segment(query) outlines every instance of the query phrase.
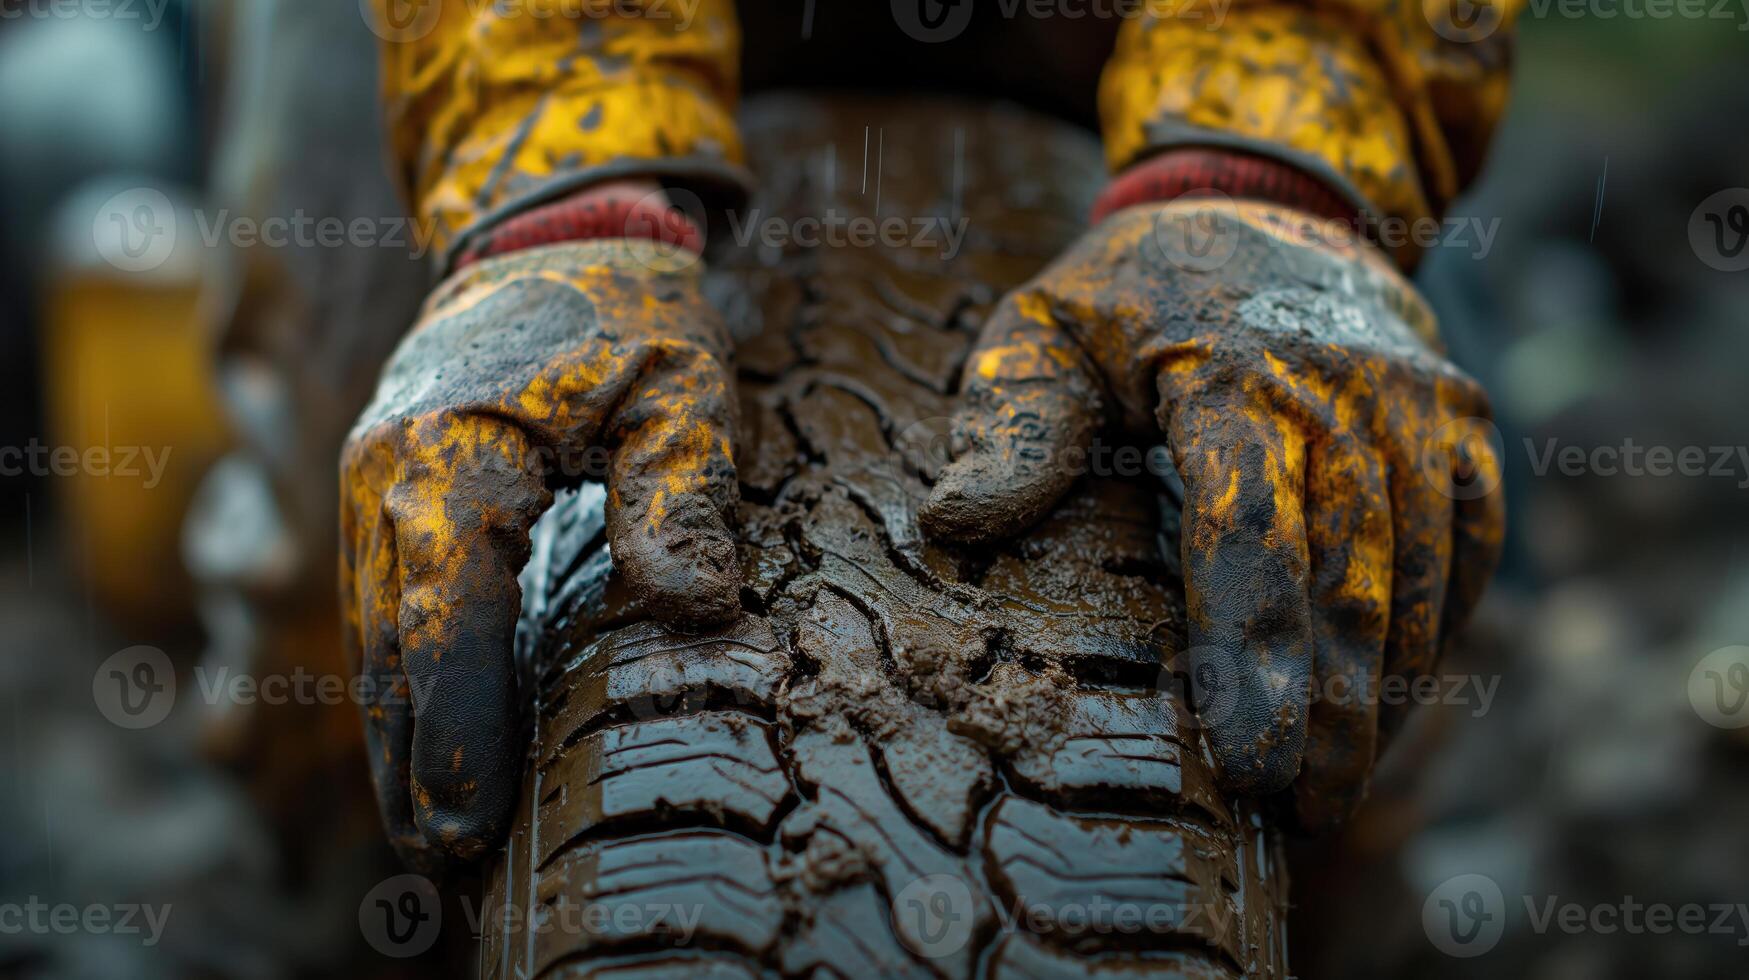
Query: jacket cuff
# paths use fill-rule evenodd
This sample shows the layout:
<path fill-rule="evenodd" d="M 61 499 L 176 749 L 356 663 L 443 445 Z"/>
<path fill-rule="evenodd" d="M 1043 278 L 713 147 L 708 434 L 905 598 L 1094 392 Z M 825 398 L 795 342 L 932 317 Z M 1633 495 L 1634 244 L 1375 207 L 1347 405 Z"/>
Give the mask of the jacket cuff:
<path fill-rule="evenodd" d="M 1168 149 L 1191 146 L 1236 148 L 1257 156 L 1268 156 L 1318 177 L 1334 192 L 1353 202 L 1366 217 L 1422 221 L 1433 214 L 1416 156 L 1416 142 L 1391 80 L 1351 21 L 1334 15 L 1283 6 L 1232 10 L 1220 31 L 1199 22 L 1143 18 L 1126 24 L 1100 82 L 1100 111 L 1109 167 L 1121 173 L 1140 160 Z"/>

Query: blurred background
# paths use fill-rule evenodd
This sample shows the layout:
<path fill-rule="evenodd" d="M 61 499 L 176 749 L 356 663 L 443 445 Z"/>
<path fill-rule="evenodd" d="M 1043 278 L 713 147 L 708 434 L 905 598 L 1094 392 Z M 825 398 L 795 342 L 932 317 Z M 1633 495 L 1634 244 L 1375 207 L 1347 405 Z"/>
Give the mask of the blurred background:
<path fill-rule="evenodd" d="M 418 227 L 406 221 L 379 156 L 374 36 L 348 0 L 0 0 L 0 586 L 0 899 L 45 925 L 0 929 L 0 977 L 244 977 L 433 975 L 441 961 L 470 963 L 465 946 L 392 961 L 360 914 L 361 898 L 398 870 L 379 839 L 333 611 L 335 449 L 430 281 Z M 1464 199 L 1419 274 L 1459 361 L 1494 392 L 1513 525 L 1507 561 L 1433 704 L 1420 709 L 1379 772 L 1370 802 L 1341 838 L 1294 843 L 1293 962 L 1298 976 L 1741 977 L 1749 943 L 1749 617 L 1749 4 L 1659 5 L 1598 3 L 1532 6 L 1522 25 L 1514 102 L 1482 183 Z M 58 908 L 103 909 L 107 925 L 56 926 Z"/>

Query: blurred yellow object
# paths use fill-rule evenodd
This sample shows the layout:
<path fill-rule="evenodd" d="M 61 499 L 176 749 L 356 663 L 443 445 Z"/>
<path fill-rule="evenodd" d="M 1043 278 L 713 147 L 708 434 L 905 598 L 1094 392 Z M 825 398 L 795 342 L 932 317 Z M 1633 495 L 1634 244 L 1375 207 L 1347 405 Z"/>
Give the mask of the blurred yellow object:
<path fill-rule="evenodd" d="M 42 344 L 46 438 L 24 450 L 18 462 L 49 488 L 50 503 L 71 553 L 71 567 L 86 579 L 108 611 L 136 621 L 167 622 L 192 616 L 190 582 L 182 562 L 179 541 L 184 513 L 200 477 L 229 441 L 212 381 L 208 343 L 196 312 L 200 270 L 187 251 L 173 252 L 152 268 L 129 271 L 114 264 L 93 215 L 111 206 L 103 194 L 78 194 L 68 203 L 60 245 L 45 285 Z"/>

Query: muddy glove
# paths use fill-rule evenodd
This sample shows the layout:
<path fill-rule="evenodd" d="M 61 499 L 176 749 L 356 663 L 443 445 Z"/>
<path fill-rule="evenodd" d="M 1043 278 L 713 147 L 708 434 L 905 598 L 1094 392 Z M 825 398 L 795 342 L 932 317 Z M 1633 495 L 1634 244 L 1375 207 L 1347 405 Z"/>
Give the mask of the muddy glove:
<path fill-rule="evenodd" d="M 1361 800 L 1378 745 L 1380 676 L 1421 676 L 1433 670 L 1441 640 L 1470 613 L 1500 550 L 1502 495 L 1469 491 L 1498 482 L 1498 458 L 1473 432 L 1488 412 L 1482 391 L 1440 354 L 1428 308 L 1373 246 L 1311 244 L 1295 212 L 1270 205 L 1179 201 L 1121 209 L 1091 231 L 1041 275 L 1004 299 L 986 325 L 964 372 L 964 404 L 955 424 L 956 459 L 944 471 L 920 515 L 926 531 L 971 543 L 1012 534 L 1041 517 L 1074 481 L 1089 442 L 1108 421 L 1140 441 L 1164 439 L 1185 488 L 1181 547 L 1198 709 L 1230 791 L 1269 794 L 1293 784 L 1301 821 L 1317 828 L 1341 819 Z"/>
<path fill-rule="evenodd" d="M 739 568 L 730 523 L 738 494 L 730 448 L 732 417 L 727 335 L 719 315 L 699 293 L 701 266 L 691 254 L 645 240 L 605 239 L 542 247 L 485 259 L 452 276 L 428 301 L 421 320 L 391 358 L 374 400 L 350 435 L 342 459 L 342 594 L 349 637 L 378 696 L 364 708 L 373 775 L 386 825 L 398 850 L 416 866 L 433 867 L 445 857 L 474 858 L 497 842 L 517 796 L 523 740 L 511 649 L 521 599 L 517 576 L 529 553 L 528 531 L 560 486 L 599 476 L 593 458 L 606 460 L 607 531 L 616 570 L 652 614 L 684 626 L 724 620 L 739 614 Z"/>

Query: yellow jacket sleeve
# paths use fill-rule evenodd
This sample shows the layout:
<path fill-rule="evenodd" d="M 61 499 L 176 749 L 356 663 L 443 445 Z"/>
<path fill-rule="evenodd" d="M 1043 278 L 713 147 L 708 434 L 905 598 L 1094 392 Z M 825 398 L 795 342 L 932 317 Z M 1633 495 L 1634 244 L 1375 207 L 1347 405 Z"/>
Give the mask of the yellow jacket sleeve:
<path fill-rule="evenodd" d="M 369 0 L 370 25 L 381 38 L 384 95 L 393 157 L 416 216 L 430 225 L 434 245 L 446 261 L 472 236 L 498 219 L 598 181 L 621 176 L 651 176 L 704 189 L 740 191 L 748 186 L 734 113 L 739 81 L 739 29 L 732 0 L 700 0 L 685 4 L 664 0 Z"/>
<path fill-rule="evenodd" d="M 1506 99 L 1514 21 L 1522 0 L 1232 0 L 1230 8 L 1215 0 L 1145 0 L 1143 14 L 1126 22 L 1100 82 L 1099 107 L 1108 160 L 1114 172 L 1161 150 L 1182 146 L 1229 147 L 1271 156 L 1323 177 L 1372 219 L 1418 220 L 1438 216 L 1476 173 Z"/>

